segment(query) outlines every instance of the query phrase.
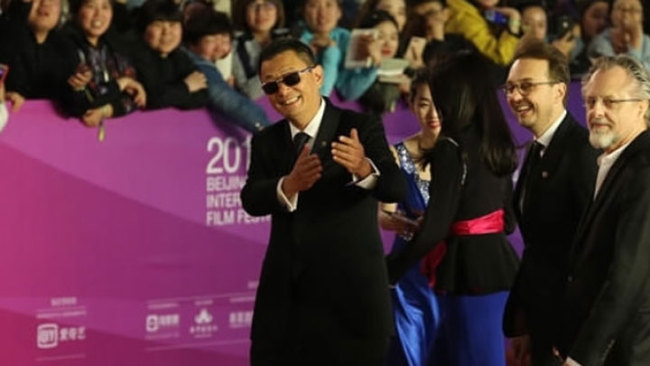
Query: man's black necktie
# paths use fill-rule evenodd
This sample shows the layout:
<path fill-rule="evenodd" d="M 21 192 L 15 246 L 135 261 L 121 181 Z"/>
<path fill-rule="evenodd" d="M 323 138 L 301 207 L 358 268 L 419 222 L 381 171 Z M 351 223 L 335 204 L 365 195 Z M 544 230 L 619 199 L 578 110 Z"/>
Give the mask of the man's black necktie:
<path fill-rule="evenodd" d="M 304 146 L 308 141 L 310 137 L 307 133 L 301 132 L 299 132 L 294 136 L 293 141 L 295 149 L 296 155 L 296 157 L 300 154 Z"/>
<path fill-rule="evenodd" d="M 534 141 L 531 147 L 529 154 L 528 171 L 527 173 L 530 174 L 531 171 L 536 168 L 537 164 L 538 165 L 541 158 L 541 154 L 543 149 L 544 149 L 544 145 L 536 141 Z"/>
<path fill-rule="evenodd" d="M 523 178 L 525 179 L 524 182 L 523 191 L 521 197 L 520 206 L 523 212 L 523 207 L 525 199 L 528 193 L 532 178 L 533 178 L 531 173 L 536 169 L 541 159 L 541 155 L 544 145 L 534 140 L 528 154 L 524 173 Z"/>

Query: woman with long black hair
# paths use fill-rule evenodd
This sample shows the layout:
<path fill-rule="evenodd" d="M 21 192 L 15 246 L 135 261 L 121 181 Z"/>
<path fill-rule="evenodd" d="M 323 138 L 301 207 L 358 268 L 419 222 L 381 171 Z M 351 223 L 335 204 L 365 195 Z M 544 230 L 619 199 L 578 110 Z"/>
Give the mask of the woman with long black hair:
<path fill-rule="evenodd" d="M 441 119 L 441 131 L 434 147 L 425 156 L 431 167 L 430 198 L 421 229 L 401 251 L 391 253 L 387 258 L 390 282 L 394 284 L 415 264 L 422 260 L 422 270 L 429 276 L 429 283 L 438 294 L 441 314 L 441 324 L 433 350 L 434 364 L 449 365 L 505 365 L 505 351 L 504 338 L 501 328 L 503 309 L 517 269 L 518 259 L 505 234 L 514 230 L 514 217 L 511 211 L 512 174 L 517 165 L 515 148 L 507 125 L 503 116 L 494 90 L 485 76 L 485 59 L 475 54 L 463 53 L 440 61 L 431 66 L 431 78 L 429 84 L 432 98 Z"/>

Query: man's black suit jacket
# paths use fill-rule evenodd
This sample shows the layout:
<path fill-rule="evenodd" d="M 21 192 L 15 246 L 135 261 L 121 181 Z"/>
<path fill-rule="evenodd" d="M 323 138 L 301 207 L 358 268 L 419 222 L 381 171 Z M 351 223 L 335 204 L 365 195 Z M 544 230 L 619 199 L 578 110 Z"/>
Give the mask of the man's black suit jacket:
<path fill-rule="evenodd" d="M 559 347 L 561 353 L 570 357 L 583 365 L 650 365 L 650 232 L 650 132 L 646 131 L 640 135 L 624 150 L 609 171 L 597 195 L 579 225 L 570 261 L 570 270 L 567 280 Z"/>
<path fill-rule="evenodd" d="M 311 151 L 319 154 L 323 167 L 322 176 L 311 189 L 299 193 L 297 211 L 290 212 L 277 200 L 276 187 L 280 178 L 288 174 L 292 168 L 294 155 L 288 120 L 284 120 L 268 127 L 253 137 L 251 159 L 247 181 L 241 193 L 242 203 L 246 211 L 254 216 L 272 214 L 271 236 L 262 268 L 255 306 L 251 336 L 252 340 L 281 341 L 291 337 L 301 340 L 312 335 L 360 339 L 380 339 L 392 333 L 388 284 L 377 220 L 378 201 L 393 202 L 401 200 L 406 193 L 406 183 L 389 150 L 381 121 L 375 117 L 337 108 L 327 102 L 322 122 Z M 341 135 L 349 136 L 352 128 L 357 129 L 367 157 L 374 163 L 380 173 L 375 189 L 367 190 L 352 184 L 352 174 L 331 159 L 331 143 Z"/>
<path fill-rule="evenodd" d="M 570 249 L 579 220 L 592 199 L 597 169 L 596 161 L 598 152 L 589 145 L 587 129 L 580 126 L 568 112 L 555 132 L 540 161 L 528 173 L 530 160 L 528 151 L 521 171 L 524 176 L 520 175 L 515 189 L 514 200 L 515 212 L 524 243 L 525 249 L 517 278 L 509 296 L 504 316 L 504 331 L 507 336 L 517 336 L 531 333 L 547 346 L 550 355 L 550 340 L 554 322 L 557 318 L 557 303 L 563 292 L 563 286 Z M 525 199 L 521 202 L 525 184 Z"/>

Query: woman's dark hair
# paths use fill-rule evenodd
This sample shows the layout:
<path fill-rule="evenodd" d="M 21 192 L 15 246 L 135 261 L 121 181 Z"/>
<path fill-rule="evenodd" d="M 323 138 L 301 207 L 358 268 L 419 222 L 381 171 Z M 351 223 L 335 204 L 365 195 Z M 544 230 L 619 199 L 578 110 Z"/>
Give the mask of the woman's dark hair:
<path fill-rule="evenodd" d="M 354 23 L 354 28 L 362 28 L 361 23 L 371 12 L 375 10 L 380 0 L 365 0 L 359 9 L 357 15 L 356 19 Z"/>
<path fill-rule="evenodd" d="M 243 31 L 250 32 L 246 19 L 247 17 L 247 9 L 248 5 L 255 2 L 257 0 L 239 0 L 234 2 L 234 9 L 232 15 L 233 22 L 235 29 Z M 285 12 L 282 0 L 264 0 L 274 4 L 276 8 L 276 22 L 272 29 L 280 28 L 284 27 L 285 23 Z"/>
<path fill-rule="evenodd" d="M 478 130 L 481 139 L 480 156 L 494 174 L 503 175 L 511 173 L 517 168 L 517 159 L 515 147 L 508 127 L 498 101 L 496 91 L 485 76 L 488 72 L 486 66 L 488 61 L 483 57 L 475 53 L 463 52 L 438 59 L 435 63 L 430 66 L 430 79 L 429 84 L 433 100 L 441 116 L 441 135 L 449 137 L 460 143 L 459 137 L 462 130 L 472 125 Z"/>
<path fill-rule="evenodd" d="M 427 68 L 423 67 L 415 70 L 411 82 L 409 92 L 409 101 L 413 104 L 417 88 L 421 85 L 428 85 L 429 81 L 429 73 Z"/>
<path fill-rule="evenodd" d="M 375 10 L 367 14 L 365 18 L 360 20 L 359 27 L 362 28 L 372 28 L 383 22 L 391 22 L 398 30 L 399 28 L 397 22 L 394 17 L 387 12 L 383 10 Z"/>
<path fill-rule="evenodd" d="M 211 35 L 219 35 L 226 34 L 232 37 L 232 26 L 229 18 L 225 13 L 216 11 L 212 8 L 207 8 L 200 12 L 197 12 L 186 19 L 183 33 L 184 41 L 192 45 L 196 45 L 203 37 Z"/>
<path fill-rule="evenodd" d="M 146 30 L 147 26 L 156 21 L 182 22 L 183 18 L 183 14 L 175 3 L 171 0 L 148 0 L 138 9 L 137 20 L 137 27 L 141 34 Z"/>
<path fill-rule="evenodd" d="M 80 9 L 88 0 L 69 0 L 68 3 L 69 10 L 69 14 L 71 14 L 75 16 L 79 14 L 78 13 Z M 109 2 L 111 6 L 111 8 L 115 9 L 115 0 L 109 0 Z"/>

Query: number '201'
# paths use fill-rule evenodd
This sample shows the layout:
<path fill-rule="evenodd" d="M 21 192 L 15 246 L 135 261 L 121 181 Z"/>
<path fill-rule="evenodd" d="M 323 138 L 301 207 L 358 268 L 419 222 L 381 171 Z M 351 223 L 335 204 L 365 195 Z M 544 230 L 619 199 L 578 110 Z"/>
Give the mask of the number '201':
<path fill-rule="evenodd" d="M 223 139 L 220 137 L 216 136 L 209 139 L 207 146 L 207 152 L 214 152 L 214 154 L 208 163 L 206 169 L 206 174 L 217 174 L 230 173 L 234 173 L 239 170 L 242 162 L 242 153 L 246 155 L 244 157 L 247 170 L 250 158 L 250 137 L 247 137 L 242 143 L 233 137 L 227 137 Z"/>

